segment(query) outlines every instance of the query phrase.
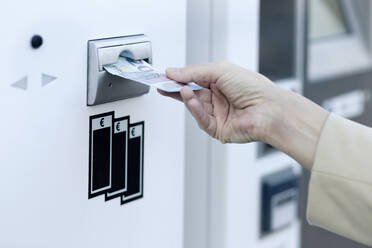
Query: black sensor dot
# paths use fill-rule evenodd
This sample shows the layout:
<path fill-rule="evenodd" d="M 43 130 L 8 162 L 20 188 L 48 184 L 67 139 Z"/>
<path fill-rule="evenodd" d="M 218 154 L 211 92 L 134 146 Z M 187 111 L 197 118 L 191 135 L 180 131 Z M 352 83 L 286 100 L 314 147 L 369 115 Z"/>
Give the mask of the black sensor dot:
<path fill-rule="evenodd" d="M 39 35 L 34 35 L 31 39 L 31 45 L 34 49 L 38 49 L 43 43 L 43 38 Z"/>

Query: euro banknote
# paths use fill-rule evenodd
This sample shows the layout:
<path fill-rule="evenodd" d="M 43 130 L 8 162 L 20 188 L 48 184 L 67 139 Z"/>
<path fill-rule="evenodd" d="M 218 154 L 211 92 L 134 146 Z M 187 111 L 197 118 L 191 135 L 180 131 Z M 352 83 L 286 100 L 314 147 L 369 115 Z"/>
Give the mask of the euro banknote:
<path fill-rule="evenodd" d="M 166 75 L 160 72 L 154 68 L 148 63 L 144 60 L 134 60 L 124 57 L 119 57 L 119 60 L 113 64 L 105 65 L 104 68 L 110 74 L 151 86 L 155 87 L 166 92 L 179 92 L 185 85 L 189 86 L 193 90 L 199 90 L 203 88 L 192 82 L 185 84 L 179 83 L 166 77 Z"/>

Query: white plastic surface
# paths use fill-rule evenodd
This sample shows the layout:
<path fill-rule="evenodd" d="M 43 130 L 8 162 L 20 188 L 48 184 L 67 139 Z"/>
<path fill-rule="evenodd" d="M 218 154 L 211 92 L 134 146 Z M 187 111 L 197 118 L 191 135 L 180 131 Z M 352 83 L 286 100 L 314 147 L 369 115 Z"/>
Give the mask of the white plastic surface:
<path fill-rule="evenodd" d="M 181 248 L 183 236 L 184 112 L 183 105 L 159 96 L 155 90 L 142 97 L 87 108 L 87 40 L 143 33 L 151 37 L 153 52 L 154 66 L 163 69 L 168 66 L 182 66 L 185 62 L 185 1 L 159 0 L 141 0 L 129 1 L 109 0 L 101 1 L 83 0 L 79 1 L 15 0 L 3 4 L 0 9 L 0 25 L 2 32 L 0 43 L 1 62 L 0 99 L 0 108 L 2 116 L 0 123 L 0 194 L 2 199 L 0 206 L 0 247 L 17 248 L 98 248 L 107 247 L 146 248 L 150 247 Z M 119 199 L 105 202 L 103 196 L 88 200 L 89 116 L 103 113 L 114 110 L 117 117 L 130 115 L 130 122 L 145 121 L 144 197 L 121 207 Z M 44 44 L 37 50 L 31 49 L 30 40 L 35 33 L 43 36 Z M 27 91 L 10 85 L 27 76 Z M 56 77 L 54 81 L 43 87 L 41 83 L 43 73 Z"/>
<path fill-rule="evenodd" d="M 284 229 L 261 238 L 260 227 L 260 220 L 261 178 L 268 174 L 291 166 L 298 168 L 294 161 L 282 153 L 277 152 L 258 159 L 258 144 L 224 145 L 217 141 L 206 137 L 199 129 L 192 118 L 188 115 L 187 122 L 187 133 L 186 188 L 186 209 L 185 227 L 186 233 L 185 248 L 219 248 L 242 247 L 267 248 L 300 248 L 300 228 L 299 221 L 295 220 L 293 224 Z M 260 0 L 191 0 L 188 5 L 188 63 L 199 63 L 225 61 L 234 63 L 254 71 L 258 71 L 259 31 L 259 22 Z M 302 68 L 298 68 L 298 74 L 296 78 L 287 79 L 280 82 L 283 87 L 300 92 L 302 91 L 301 78 Z M 299 66 L 302 60 L 298 59 Z"/>
<path fill-rule="evenodd" d="M 210 247 L 217 248 L 240 247 L 270 247 L 295 248 L 299 247 L 299 228 L 296 222 L 281 233 L 273 234 L 261 239 L 260 234 L 260 221 L 261 207 L 260 203 L 261 195 L 260 189 L 261 185 L 260 179 L 267 174 L 295 163 L 282 153 L 275 153 L 270 156 L 261 159 L 257 159 L 257 144 L 249 144 L 223 145 L 216 141 L 212 141 L 211 148 L 211 177 L 210 185 L 211 195 L 209 225 L 211 229 Z M 258 71 L 259 31 L 259 21 L 260 1 L 225 0 L 223 6 L 221 3 L 214 5 L 214 24 L 215 30 L 225 27 L 225 34 L 215 31 L 214 35 L 225 35 L 224 43 L 211 39 L 214 46 L 213 60 L 222 60 L 234 63 L 254 71 Z M 221 24 L 221 13 L 225 13 L 226 25 Z M 297 78 L 297 84 L 302 83 Z"/>

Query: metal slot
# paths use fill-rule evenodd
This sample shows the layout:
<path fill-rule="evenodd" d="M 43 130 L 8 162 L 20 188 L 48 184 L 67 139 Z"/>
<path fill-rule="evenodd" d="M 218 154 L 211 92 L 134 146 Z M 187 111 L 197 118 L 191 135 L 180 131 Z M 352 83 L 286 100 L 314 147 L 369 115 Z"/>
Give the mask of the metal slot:
<path fill-rule="evenodd" d="M 131 98 L 140 96 L 149 92 L 149 87 L 145 85 L 108 74 L 104 71 L 103 66 L 109 64 L 114 63 L 118 60 L 119 56 L 125 56 L 137 60 L 143 59 L 150 63 L 152 62 L 152 54 L 151 43 L 148 37 L 142 34 L 140 35 L 127 36 L 121 37 L 104 39 L 92 40 L 88 41 L 88 60 L 87 103 L 88 106 L 92 106 L 109 102 Z"/>

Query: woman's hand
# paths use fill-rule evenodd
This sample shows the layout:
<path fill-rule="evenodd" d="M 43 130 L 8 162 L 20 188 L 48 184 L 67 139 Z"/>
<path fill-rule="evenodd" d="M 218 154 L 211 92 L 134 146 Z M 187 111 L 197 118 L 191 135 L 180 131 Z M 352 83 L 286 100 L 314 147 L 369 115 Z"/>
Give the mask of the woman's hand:
<path fill-rule="evenodd" d="M 223 143 L 243 143 L 255 141 L 262 141 L 270 144 L 291 156 L 307 168 L 311 169 L 318 140 L 323 126 L 328 116 L 328 112 L 309 100 L 295 93 L 281 89 L 264 76 L 229 63 L 219 63 L 204 65 L 195 65 L 177 69 L 167 69 L 167 77 L 182 83 L 194 82 L 205 88 L 194 92 L 188 87 L 184 87 L 180 93 L 169 93 L 158 91 L 162 94 L 183 101 L 191 112 L 201 128 L 211 136 L 219 140 Z"/>
<path fill-rule="evenodd" d="M 205 88 L 203 90 L 193 92 L 189 87 L 185 87 L 180 94 L 159 92 L 164 95 L 183 100 L 197 121 L 200 128 L 207 132 L 208 134 L 224 143 L 244 143 L 263 139 L 270 123 L 270 119 L 278 109 L 275 103 L 275 95 L 276 87 L 273 83 L 263 76 L 259 74 L 251 72 L 235 65 L 226 63 L 219 63 L 217 64 L 191 66 L 180 69 L 167 69 L 167 76 L 176 81 L 185 83 L 190 82 L 195 82 Z"/>

